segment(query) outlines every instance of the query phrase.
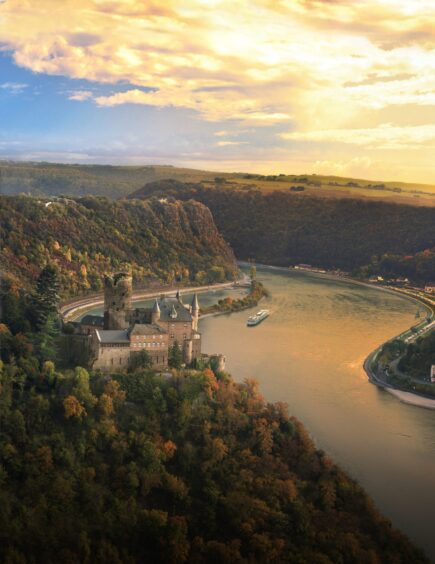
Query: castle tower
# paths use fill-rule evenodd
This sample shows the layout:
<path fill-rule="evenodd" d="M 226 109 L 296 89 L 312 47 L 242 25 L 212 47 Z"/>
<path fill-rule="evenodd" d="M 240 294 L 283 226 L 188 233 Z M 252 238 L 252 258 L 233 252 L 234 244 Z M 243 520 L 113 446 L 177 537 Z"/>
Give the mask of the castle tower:
<path fill-rule="evenodd" d="M 153 324 L 157 323 L 160 319 L 161 312 L 158 301 L 156 298 L 154 305 L 152 309 L 151 317 L 151 321 Z"/>
<path fill-rule="evenodd" d="M 200 311 L 197 293 L 195 293 L 193 298 L 191 307 L 192 319 L 192 327 L 196 332 L 198 329 L 199 311 Z"/>
<path fill-rule="evenodd" d="M 128 328 L 129 324 L 128 316 L 131 310 L 132 298 L 132 278 L 130 274 L 126 272 L 121 272 L 112 276 L 106 275 L 104 279 L 104 329 L 124 329 Z"/>

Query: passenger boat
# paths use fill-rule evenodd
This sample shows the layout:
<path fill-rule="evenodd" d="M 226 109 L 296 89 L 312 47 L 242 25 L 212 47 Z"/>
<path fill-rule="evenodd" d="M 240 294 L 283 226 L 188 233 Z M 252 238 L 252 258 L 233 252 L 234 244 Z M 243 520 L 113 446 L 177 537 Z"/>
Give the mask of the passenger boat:
<path fill-rule="evenodd" d="M 247 326 L 254 326 L 258 325 L 258 324 L 269 316 L 270 312 L 269 310 L 261 310 L 254 315 L 249 317 L 247 321 Z"/>

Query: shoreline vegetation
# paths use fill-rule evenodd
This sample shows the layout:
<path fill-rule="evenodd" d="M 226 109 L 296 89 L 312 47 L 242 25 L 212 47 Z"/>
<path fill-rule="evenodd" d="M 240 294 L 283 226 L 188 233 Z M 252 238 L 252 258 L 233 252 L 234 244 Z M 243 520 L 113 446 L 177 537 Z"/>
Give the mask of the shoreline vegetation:
<path fill-rule="evenodd" d="M 238 312 L 251 308 L 257 305 L 261 299 L 269 296 L 269 292 L 262 283 L 252 279 L 248 294 L 242 298 L 235 299 L 230 296 L 220 300 L 215 304 L 201 310 L 201 317 L 220 314 Z"/>

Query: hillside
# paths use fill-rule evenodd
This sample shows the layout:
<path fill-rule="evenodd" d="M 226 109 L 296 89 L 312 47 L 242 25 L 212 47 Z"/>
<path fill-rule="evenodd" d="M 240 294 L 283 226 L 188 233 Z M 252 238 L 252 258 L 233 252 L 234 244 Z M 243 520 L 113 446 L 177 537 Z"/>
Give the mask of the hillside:
<path fill-rule="evenodd" d="M 209 207 L 222 234 L 231 245 L 239 259 L 255 258 L 257 261 L 287 266 L 305 262 L 320 267 L 353 270 L 372 263 L 374 257 L 381 257 L 386 254 L 411 255 L 435 247 L 435 209 L 430 208 L 354 199 L 323 199 L 279 191 L 268 193 L 252 190 L 248 191 L 211 187 L 201 184 L 185 184 L 175 181 L 162 181 L 149 184 L 132 194 L 131 198 L 146 198 L 157 195 L 172 195 L 182 199 L 194 198 Z M 423 279 L 431 276 L 431 269 L 422 272 Z M 434 255 L 429 252 L 428 259 L 432 260 Z"/>
<path fill-rule="evenodd" d="M 122 197 L 143 186 L 145 183 L 162 179 L 175 178 L 187 182 L 196 182 L 208 179 L 213 180 L 217 173 L 169 166 L 121 166 L 99 165 L 79 165 L 24 162 L 0 162 L 0 194 L 11 195 L 57 196 L 61 195 L 74 196 L 99 195 L 114 198 Z"/>
<path fill-rule="evenodd" d="M 35 280 L 41 267 L 48 263 L 54 263 L 58 268 L 63 298 L 101 289 L 101 277 L 104 272 L 131 267 L 135 286 L 156 283 L 170 284 L 177 280 L 187 285 L 191 282 L 204 283 L 232 279 L 236 270 L 234 255 L 217 230 L 210 212 L 203 204 L 191 201 L 181 202 L 177 201 L 161 202 L 155 199 L 144 202 L 136 201 L 114 201 L 99 197 L 88 197 L 75 200 L 60 199 L 53 201 L 27 197 L 2 197 L 0 199 L 0 262 L 2 269 L 27 286 Z"/>
<path fill-rule="evenodd" d="M 44 196 L 66 195 L 70 196 L 101 195 L 114 198 L 123 197 L 140 188 L 147 183 L 161 180 L 174 179 L 184 182 L 204 182 L 211 187 L 218 185 L 229 190 L 258 190 L 264 193 L 279 191 L 297 191 L 300 196 L 316 196 L 324 198 L 356 198 L 409 204 L 417 206 L 435 206 L 435 185 L 357 179 L 344 177 L 309 174 L 282 174 L 266 175 L 243 173 L 226 173 L 156 165 L 142 166 L 121 166 L 66 164 L 27 162 L 12 162 L 2 161 L 0 165 L 0 194 L 22 194 Z"/>
<path fill-rule="evenodd" d="M 0 352 L 0 528 L 0 561 L 6 564 L 109 563 L 228 563 L 281 562 L 333 564 L 374 563 L 415 564 L 427 562 L 426 557 L 382 517 L 364 491 L 322 452 L 318 450 L 299 421 L 289 415 L 285 405 L 266 403 L 253 380 L 237 384 L 227 373 L 187 370 L 163 376 L 144 370 L 109 375 L 90 374 L 81 367 L 61 373 L 52 361 L 44 361 L 37 355 L 46 336 L 31 331 L 25 303 L 20 294 L 6 289 L 9 315 L 0 326 L 2 345 Z"/>

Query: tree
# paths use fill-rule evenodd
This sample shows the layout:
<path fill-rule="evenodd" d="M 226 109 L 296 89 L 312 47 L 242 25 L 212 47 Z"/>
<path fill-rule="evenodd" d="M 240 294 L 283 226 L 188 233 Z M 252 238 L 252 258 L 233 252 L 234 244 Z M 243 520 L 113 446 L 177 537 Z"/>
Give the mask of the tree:
<path fill-rule="evenodd" d="M 130 369 L 134 371 L 140 369 L 144 369 L 152 367 L 152 360 L 150 356 L 147 351 L 140 351 L 131 355 L 130 362 Z"/>
<path fill-rule="evenodd" d="M 81 416 L 86 414 L 85 409 L 78 399 L 74 395 L 70 395 L 65 398 L 63 402 L 64 412 L 65 418 L 69 419 L 72 417 L 77 418 L 81 418 Z"/>
<path fill-rule="evenodd" d="M 56 269 L 52 265 L 47 265 L 41 272 L 37 280 L 36 289 L 31 301 L 31 311 L 36 329 L 42 330 L 50 317 L 57 316 L 57 311 L 59 300 L 59 286 Z"/>
<path fill-rule="evenodd" d="M 168 361 L 169 366 L 173 368 L 180 369 L 182 365 L 183 361 L 183 357 L 181 349 L 177 341 L 175 341 L 173 345 L 169 348 Z"/>

